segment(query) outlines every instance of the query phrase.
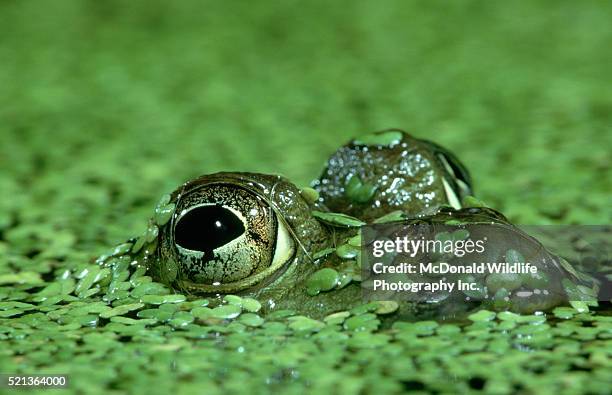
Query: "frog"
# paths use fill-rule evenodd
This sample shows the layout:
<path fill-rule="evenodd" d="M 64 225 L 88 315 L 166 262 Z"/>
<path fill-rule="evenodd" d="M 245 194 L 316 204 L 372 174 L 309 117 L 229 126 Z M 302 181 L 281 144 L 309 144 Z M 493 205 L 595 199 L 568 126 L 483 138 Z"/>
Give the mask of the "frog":
<path fill-rule="evenodd" d="M 363 249 L 362 230 L 373 224 L 397 225 L 454 223 L 463 226 L 467 224 L 494 224 L 509 233 L 525 236 L 498 211 L 481 207 L 465 207 L 465 200 L 473 195 L 472 180 L 467 169 L 453 153 L 433 142 L 417 138 L 399 129 L 389 129 L 356 138 L 343 145 L 331 155 L 321 175 L 309 186 L 300 188 L 283 176 L 248 172 L 221 172 L 204 175 L 186 182 L 160 199 L 144 234 L 129 240 L 96 260 L 99 264 L 109 266 L 128 261 L 135 268 L 146 271 L 153 279 L 176 291 L 192 297 L 207 297 L 213 305 L 224 303 L 227 294 L 253 298 L 261 302 L 264 313 L 288 309 L 313 317 L 320 317 L 366 304 L 363 291 L 364 275 L 360 262 Z M 483 304 L 500 309 L 514 309 L 520 312 L 546 309 L 563 302 L 560 290 L 559 294 L 512 300 L 506 295 L 497 295 L 507 303 L 471 296 L 470 300 L 400 301 L 390 311 L 396 319 L 419 319 L 425 317 L 457 316 Z M 546 272 L 554 271 L 555 289 L 562 290 L 561 279 L 569 277 L 575 293 L 577 285 L 587 283 L 593 288 L 596 283 L 574 271 L 569 263 L 558 260 Z M 534 239 L 528 239 L 532 247 L 554 260 L 553 256 Z"/>

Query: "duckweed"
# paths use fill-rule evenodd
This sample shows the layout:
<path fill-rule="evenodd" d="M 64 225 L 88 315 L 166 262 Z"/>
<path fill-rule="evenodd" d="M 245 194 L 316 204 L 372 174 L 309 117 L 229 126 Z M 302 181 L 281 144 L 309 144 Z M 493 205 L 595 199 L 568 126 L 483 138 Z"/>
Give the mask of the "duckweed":
<path fill-rule="evenodd" d="M 496 313 L 494 312 L 489 311 L 485 310 L 481 310 L 468 316 L 469 319 L 475 322 L 491 321 L 492 320 L 496 317 Z"/>
<path fill-rule="evenodd" d="M 196 307 L 191 310 L 191 313 L 194 317 L 199 318 L 205 319 L 213 316 L 212 309 L 207 307 Z"/>
<path fill-rule="evenodd" d="M 399 308 L 399 304 L 395 301 L 377 301 L 378 307 L 375 311 L 376 314 L 382 314 L 380 315 L 389 314 L 395 312 Z"/>
<path fill-rule="evenodd" d="M 227 304 L 229 305 L 224 305 L 216 307 L 211 310 L 211 317 L 223 319 L 231 319 L 235 318 L 240 314 L 242 310 L 240 306 L 232 304 Z"/>
<path fill-rule="evenodd" d="M 127 304 L 123 304 L 106 311 L 100 313 L 100 318 L 108 318 L 123 315 L 131 311 L 138 310 L 145 305 L 142 303 L 129 303 Z"/>
<path fill-rule="evenodd" d="M 256 314 L 252 313 L 247 313 L 241 315 L 239 320 L 242 324 L 253 327 L 257 327 L 262 325 L 265 322 L 263 318 Z"/>
<path fill-rule="evenodd" d="M 313 216 L 326 223 L 333 226 L 346 227 L 359 227 L 365 225 L 366 223 L 356 218 L 349 216 L 345 214 L 324 212 L 314 210 L 312 213 Z"/>
<path fill-rule="evenodd" d="M 388 131 L 383 133 L 374 133 L 365 135 L 358 138 L 354 140 L 354 143 L 360 145 L 390 146 L 397 144 L 401 141 L 402 137 L 401 133 L 397 131 Z"/>
<path fill-rule="evenodd" d="M 156 209 L 155 214 L 155 221 L 156 225 L 161 226 L 165 225 L 170 219 L 175 209 L 175 205 L 173 204 L 168 204 L 158 209 Z"/>
<path fill-rule="evenodd" d="M 324 257 L 334 252 L 337 249 L 329 247 L 331 248 L 326 248 L 317 252 L 313 255 L 313 259 L 316 260 Z"/>
<path fill-rule="evenodd" d="M 475 196 L 468 195 L 463 198 L 462 202 L 462 206 L 465 207 L 491 207 L 481 200 L 474 197 Z"/>
<path fill-rule="evenodd" d="M 347 318 L 351 315 L 350 312 L 344 311 L 342 312 L 332 313 L 324 318 L 324 322 L 328 324 L 329 325 L 333 325 L 342 324 L 345 320 Z"/>
<path fill-rule="evenodd" d="M 238 306 L 242 306 L 242 303 L 243 301 L 241 297 L 234 295 L 227 295 L 223 297 L 223 300 L 229 304 L 235 305 Z"/>
<path fill-rule="evenodd" d="M 325 327 L 325 324 L 317 320 L 315 320 L 305 316 L 293 316 L 288 318 L 289 322 L 289 328 L 295 331 L 300 332 L 315 332 L 320 330 Z"/>
<path fill-rule="evenodd" d="M 495 293 L 502 289 L 508 291 L 512 291 L 520 288 L 522 284 L 521 277 L 519 274 L 511 273 L 492 273 L 487 276 L 485 282 L 487 289 L 491 292 Z"/>
<path fill-rule="evenodd" d="M 381 224 L 399 221 L 405 219 L 404 213 L 400 210 L 396 210 L 382 216 L 374 220 L 373 223 L 377 224 Z"/>
<path fill-rule="evenodd" d="M 184 295 L 176 294 L 169 294 L 165 295 L 143 295 L 140 299 L 143 303 L 155 305 L 159 305 L 169 303 L 179 303 L 183 302 L 187 299 Z"/>
<path fill-rule="evenodd" d="M 340 258 L 347 259 L 351 259 L 357 257 L 359 253 L 359 248 L 358 248 L 347 243 L 340 246 L 336 249 L 336 253 Z"/>
<path fill-rule="evenodd" d="M 180 328 L 185 327 L 190 324 L 194 321 L 194 316 L 188 312 L 180 311 L 176 312 L 168 322 L 171 325 L 176 328 Z"/>
<path fill-rule="evenodd" d="M 261 311 L 260 310 L 262 306 L 260 302 L 258 300 L 250 298 L 243 298 L 242 301 L 242 308 L 246 311 L 255 313 L 259 311 Z"/>
<path fill-rule="evenodd" d="M 300 193 L 306 200 L 312 204 L 318 201 L 320 197 L 319 196 L 319 192 L 316 190 L 312 188 L 308 187 L 304 187 L 300 189 Z"/>
<path fill-rule="evenodd" d="M 154 0 L 119 8 L 100 2 L 62 1 L 44 10 L 31 2 L 3 2 L 0 6 L 1 102 L 0 147 L 0 373 L 60 373 L 70 375 L 70 388 L 56 394 L 339 393 L 343 394 L 436 393 L 609 394 L 610 388 L 612 329 L 609 302 L 594 303 L 587 291 L 568 285 L 575 307 L 561 306 L 543 315 L 520 315 L 502 311 L 489 321 L 395 321 L 395 313 L 384 314 L 378 303 L 319 317 L 308 317 L 242 299 L 240 307 L 218 300 L 179 296 L 144 273 L 133 278 L 134 267 L 124 253 L 153 251 L 149 241 L 175 213 L 166 195 L 151 213 L 154 196 L 198 174 L 214 169 L 240 168 L 282 172 L 305 185 L 336 143 L 364 130 L 408 122 L 416 135 L 441 142 L 459 152 L 477 177 L 477 193 L 517 224 L 604 223 L 612 219 L 609 202 L 610 93 L 600 83 L 612 67 L 606 51 L 610 34 L 610 4 L 600 2 L 596 6 L 575 2 L 494 2 L 480 7 L 448 6 L 442 11 L 418 2 L 367 3 L 287 4 L 209 2 L 205 13 L 195 12 L 190 0 L 166 5 Z M 392 132 L 358 139 L 368 150 L 396 142 Z M 333 227 L 360 227 L 360 219 L 333 216 L 322 219 Z M 523 287 L 538 288 L 547 279 L 522 276 Z M 323 269 L 325 258 L 338 259 L 333 248 L 314 258 Z M 176 265 L 167 261 L 165 277 L 173 279 L 179 274 Z M 402 220 L 402 212 L 392 212 L 375 221 Z M 108 250 L 109 246 L 139 232 L 141 237 Z M 469 197 L 462 200 L 465 206 L 485 205 Z M 301 194 L 312 202 L 318 198 L 308 189 Z M 345 283 L 349 265 L 332 292 Z M 151 225 L 141 229 L 142 219 L 152 217 Z M 575 72 L 589 58 L 585 72 Z M 563 45 L 570 37 L 580 45 Z M 103 266 L 91 264 L 98 255 Z"/>
<path fill-rule="evenodd" d="M 367 203 L 371 201 L 375 194 L 377 190 L 377 186 L 369 183 L 363 183 L 358 175 L 353 175 L 348 181 L 345 187 L 344 192 L 347 198 L 357 203 Z"/>
<path fill-rule="evenodd" d="M 338 272 L 336 270 L 329 268 L 325 268 L 319 270 L 311 275 L 306 283 L 308 295 L 316 295 L 323 291 L 328 291 L 334 288 L 338 284 L 339 276 Z"/>
<path fill-rule="evenodd" d="M 377 329 L 380 323 L 375 314 L 369 313 L 364 313 L 349 318 L 344 322 L 343 326 L 346 330 L 351 331 L 372 331 Z"/>

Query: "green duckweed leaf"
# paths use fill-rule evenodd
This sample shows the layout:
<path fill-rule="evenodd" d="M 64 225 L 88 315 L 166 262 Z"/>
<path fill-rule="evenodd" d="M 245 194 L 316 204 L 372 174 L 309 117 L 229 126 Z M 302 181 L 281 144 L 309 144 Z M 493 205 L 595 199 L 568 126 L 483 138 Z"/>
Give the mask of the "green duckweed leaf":
<path fill-rule="evenodd" d="M 490 321 L 491 321 L 496 318 L 496 314 L 497 313 L 486 310 L 481 310 L 468 316 L 469 319 L 475 322 Z"/>
<path fill-rule="evenodd" d="M 374 312 L 377 314 L 382 315 L 389 314 L 393 313 L 398 310 L 399 306 L 399 304 L 395 301 L 377 301 L 378 307 Z"/>
<path fill-rule="evenodd" d="M 344 214 L 339 213 L 335 213 L 323 212 L 314 210 L 310 213 L 316 218 L 327 224 L 334 226 L 345 227 L 359 227 L 365 225 L 366 223 L 358 219 Z"/>
<path fill-rule="evenodd" d="M 337 325 L 342 324 L 345 320 L 347 318 L 351 315 L 348 311 L 344 311 L 342 312 L 332 313 L 324 318 L 324 322 L 328 324 L 329 325 Z"/>
<path fill-rule="evenodd" d="M 184 295 L 176 294 L 171 294 L 167 295 L 143 295 L 140 299 L 143 303 L 157 305 L 165 304 L 170 303 L 179 303 L 183 302 L 187 299 Z"/>
<path fill-rule="evenodd" d="M 252 298 L 243 298 L 242 303 L 242 308 L 246 311 L 254 313 L 259 312 L 262 306 L 261 303 L 257 300 Z"/>
<path fill-rule="evenodd" d="M 359 176 L 353 173 L 349 178 L 344 190 L 345 196 L 349 199 L 357 203 L 367 203 L 371 201 L 375 194 L 377 190 L 377 186 L 369 183 L 363 183 Z"/>
<path fill-rule="evenodd" d="M 126 304 L 118 306 L 104 312 L 100 313 L 100 318 L 110 318 L 116 316 L 123 315 L 134 310 L 137 310 L 143 307 L 145 305 L 142 303 L 134 303 L 130 304 Z"/>
<path fill-rule="evenodd" d="M 300 188 L 300 193 L 305 200 L 309 203 L 312 204 L 316 203 L 319 199 L 320 198 L 319 193 L 319 192 L 312 188 L 308 187 L 302 187 L 304 188 Z"/>
<path fill-rule="evenodd" d="M 478 199 L 473 196 L 469 195 L 466 195 L 462 200 L 462 206 L 465 207 L 488 207 L 488 205 L 481 200 Z"/>
<path fill-rule="evenodd" d="M 317 320 L 308 317 L 302 316 L 294 316 L 288 318 L 289 322 L 289 328 L 295 331 L 300 332 L 315 332 L 320 330 L 325 327 L 325 324 Z"/>
<path fill-rule="evenodd" d="M 242 298 L 236 295 L 225 295 L 223 298 L 223 300 L 229 304 L 235 305 L 238 306 L 242 307 L 243 300 Z"/>
<path fill-rule="evenodd" d="M 372 331 L 377 329 L 380 323 L 375 314 L 366 313 L 350 317 L 346 320 L 343 325 L 346 330 L 351 331 Z"/>
<path fill-rule="evenodd" d="M 170 219 L 174 213 L 175 209 L 175 205 L 174 203 L 170 203 L 159 208 L 155 210 L 155 223 L 159 226 L 164 226 Z"/>
<path fill-rule="evenodd" d="M 245 313 L 240 316 L 239 321 L 241 323 L 247 326 L 254 327 L 258 327 L 264 324 L 264 319 L 258 315 L 253 313 Z"/>
<path fill-rule="evenodd" d="M 242 310 L 240 306 L 227 304 L 229 305 L 224 305 L 216 307 L 212 309 L 211 317 L 222 319 L 231 319 L 235 318 L 239 316 Z"/>
<path fill-rule="evenodd" d="M 382 216 L 374 220 L 373 223 L 378 224 L 388 223 L 402 221 L 406 218 L 405 217 L 403 211 L 399 210 L 396 210 Z"/>
<path fill-rule="evenodd" d="M 351 259 L 357 257 L 360 253 L 360 252 L 359 248 L 352 246 L 348 244 L 344 244 L 336 248 L 336 253 L 340 258 L 345 259 Z"/>
<path fill-rule="evenodd" d="M 392 146 L 397 144 L 401 142 L 403 137 L 402 132 L 393 130 L 387 131 L 379 132 L 368 134 L 362 136 L 357 139 L 353 140 L 353 143 L 359 145 L 382 146 Z"/>
<path fill-rule="evenodd" d="M 9 284 L 38 284 L 43 282 L 43 281 L 39 273 L 28 271 L 22 271 L 17 273 L 0 274 L 0 285 Z"/>
<path fill-rule="evenodd" d="M 308 294 L 312 296 L 319 294 L 322 291 L 327 291 L 332 289 L 338 284 L 339 275 L 337 271 L 333 269 L 329 268 L 325 268 L 317 271 L 311 275 L 308 279 L 306 283 L 307 289 Z"/>
<path fill-rule="evenodd" d="M 175 313 L 172 318 L 168 321 L 169 324 L 176 328 L 183 328 L 190 324 L 194 321 L 194 316 L 188 312 L 180 311 L 176 313 Z"/>
<path fill-rule="evenodd" d="M 313 255 L 313 259 L 316 260 L 326 256 L 334 252 L 335 252 L 335 248 L 326 248 L 317 252 Z"/>

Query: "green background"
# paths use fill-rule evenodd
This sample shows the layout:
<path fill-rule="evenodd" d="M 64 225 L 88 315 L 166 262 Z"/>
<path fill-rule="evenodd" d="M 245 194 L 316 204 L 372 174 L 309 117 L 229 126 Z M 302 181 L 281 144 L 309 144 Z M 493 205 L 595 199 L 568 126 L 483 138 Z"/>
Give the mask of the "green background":
<path fill-rule="evenodd" d="M 48 249 L 64 252 L 67 261 L 95 256 L 111 245 L 139 233 L 159 196 L 193 176 L 223 170 L 281 173 L 303 186 L 319 175 L 327 156 L 348 139 L 367 132 L 394 127 L 440 143 L 458 155 L 472 172 L 477 196 L 521 224 L 609 224 L 612 219 L 611 193 L 612 93 L 610 81 L 612 66 L 612 9 L 609 2 L 536 1 L 428 2 L 383 1 L 343 2 L 52 1 L 0 1 L 0 266 L 37 263 L 36 256 Z M 266 381 L 252 372 L 247 376 L 259 383 Z M 236 382 L 246 379 L 229 375 Z"/>

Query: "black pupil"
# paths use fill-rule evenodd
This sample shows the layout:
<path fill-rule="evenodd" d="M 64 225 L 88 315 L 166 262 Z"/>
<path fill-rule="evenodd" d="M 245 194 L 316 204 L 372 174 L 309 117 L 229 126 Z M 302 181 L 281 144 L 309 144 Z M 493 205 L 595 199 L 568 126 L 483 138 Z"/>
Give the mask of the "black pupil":
<path fill-rule="evenodd" d="M 209 252 L 228 243 L 243 234 L 245 230 L 243 222 L 230 210 L 219 205 L 209 205 L 195 208 L 186 213 L 179 221 L 175 228 L 175 243 L 183 248 L 196 251 Z"/>

